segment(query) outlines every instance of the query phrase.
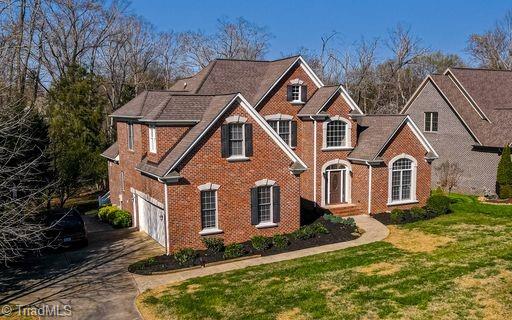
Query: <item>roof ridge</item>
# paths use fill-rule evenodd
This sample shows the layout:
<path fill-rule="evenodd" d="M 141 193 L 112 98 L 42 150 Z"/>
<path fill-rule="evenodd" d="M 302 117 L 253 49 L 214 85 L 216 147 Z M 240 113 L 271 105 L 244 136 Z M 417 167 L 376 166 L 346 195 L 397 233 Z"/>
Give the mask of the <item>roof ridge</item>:
<path fill-rule="evenodd" d="M 179 96 L 196 97 L 202 97 L 202 96 L 206 97 L 211 96 L 211 97 L 222 96 L 227 96 L 239 94 L 241 92 L 234 92 L 230 93 L 214 94 L 199 94 L 195 93 L 187 94 L 174 94 L 169 96 Z"/>
<path fill-rule="evenodd" d="M 408 115 L 402 114 L 367 114 L 365 115 L 366 117 L 373 116 L 398 116 L 405 117 Z"/>
<path fill-rule="evenodd" d="M 490 71 L 507 72 L 512 72 L 512 70 L 500 69 L 496 69 L 480 67 L 475 68 L 471 67 L 451 67 L 447 69 L 455 69 L 468 70 L 485 71 Z"/>
<path fill-rule="evenodd" d="M 212 63 L 211 67 L 208 70 L 206 74 L 202 78 L 200 83 L 195 91 L 195 93 L 199 92 L 206 80 L 209 76 L 213 69 L 215 68 L 217 60 L 214 60 Z M 199 70 L 198 74 L 200 72 Z"/>
<path fill-rule="evenodd" d="M 279 59 L 269 60 L 264 59 L 260 60 L 255 59 L 251 59 L 231 58 L 217 58 L 213 61 L 237 61 L 256 62 L 261 62 L 268 63 L 281 61 L 289 59 L 294 58 L 300 57 L 302 55 L 295 55 L 291 56 L 285 57 Z"/>

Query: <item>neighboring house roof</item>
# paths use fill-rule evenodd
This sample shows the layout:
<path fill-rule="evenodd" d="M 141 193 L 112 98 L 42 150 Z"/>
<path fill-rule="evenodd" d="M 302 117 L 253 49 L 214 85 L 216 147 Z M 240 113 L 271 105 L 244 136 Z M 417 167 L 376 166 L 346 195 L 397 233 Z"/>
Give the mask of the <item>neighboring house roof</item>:
<path fill-rule="evenodd" d="M 101 152 L 101 156 L 113 161 L 118 161 L 119 159 L 119 150 L 118 143 L 116 142 L 113 144 L 102 153 Z"/>
<path fill-rule="evenodd" d="M 450 106 L 461 120 L 478 144 L 484 146 L 501 147 L 512 142 L 512 105 L 512 72 L 508 71 L 481 69 L 457 68 L 449 68 L 441 75 L 428 76 L 408 102 L 401 112 L 405 114 L 427 82 L 431 82 L 447 101 Z"/>
<path fill-rule="evenodd" d="M 171 88 L 172 91 L 186 91 L 190 93 L 201 94 L 222 94 L 232 92 L 240 92 L 252 105 L 256 106 L 264 97 L 291 68 L 301 61 L 301 64 L 309 74 L 318 87 L 324 86 L 318 78 L 310 69 L 300 56 L 293 56 L 287 58 L 270 61 L 240 60 L 230 59 L 218 59 L 213 61 L 206 67 L 194 76 L 184 79 L 178 80 Z"/>
<path fill-rule="evenodd" d="M 320 113 L 325 107 L 336 95 L 338 93 L 343 97 L 351 109 L 351 114 L 360 115 L 364 113 L 351 98 L 344 88 L 340 84 L 335 86 L 325 86 L 318 89 L 302 108 L 297 115 L 301 117 L 320 114 Z"/>
<path fill-rule="evenodd" d="M 175 178 L 176 174 L 175 170 L 179 163 L 185 158 L 195 145 L 213 126 L 221 117 L 233 102 L 239 101 L 242 106 L 248 114 L 252 116 L 256 121 L 271 137 L 285 153 L 289 156 L 292 161 L 291 171 L 304 171 L 307 167 L 305 164 L 277 134 L 261 116 L 245 99 L 241 94 L 227 94 L 229 95 L 206 96 L 209 100 L 200 121 L 190 129 L 187 133 L 170 151 L 159 164 L 153 164 L 147 161 L 147 158 L 143 159 L 136 167 L 140 171 L 159 178 Z M 190 100 L 194 100 L 198 96 L 191 95 L 185 96 L 174 102 L 180 101 L 188 106 Z"/>
<path fill-rule="evenodd" d="M 424 147 L 426 151 L 426 158 L 431 159 L 437 158 L 437 154 L 424 136 L 414 123 L 410 117 L 406 115 L 367 115 L 359 118 L 358 123 L 358 129 L 359 133 L 358 138 L 357 145 L 348 156 L 348 160 L 378 161 L 382 161 L 379 157 L 388 144 L 404 125 L 408 125 Z"/>

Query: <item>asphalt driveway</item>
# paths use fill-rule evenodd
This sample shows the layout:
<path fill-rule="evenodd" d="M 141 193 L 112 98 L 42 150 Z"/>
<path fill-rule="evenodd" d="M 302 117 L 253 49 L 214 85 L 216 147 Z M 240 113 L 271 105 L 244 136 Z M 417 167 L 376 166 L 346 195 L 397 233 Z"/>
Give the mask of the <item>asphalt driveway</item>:
<path fill-rule="evenodd" d="M 0 306 L 7 304 L 33 305 L 38 307 L 45 306 L 59 306 L 63 315 L 66 305 L 70 306 L 72 319 L 140 319 L 134 303 L 138 290 L 132 276 L 127 270 L 128 265 L 140 259 L 165 252 L 164 248 L 145 234 L 132 230 L 114 230 L 109 226 L 89 217 L 83 216 L 89 236 L 89 245 L 81 249 L 52 254 L 42 257 L 35 257 L 23 266 L 0 271 Z"/>

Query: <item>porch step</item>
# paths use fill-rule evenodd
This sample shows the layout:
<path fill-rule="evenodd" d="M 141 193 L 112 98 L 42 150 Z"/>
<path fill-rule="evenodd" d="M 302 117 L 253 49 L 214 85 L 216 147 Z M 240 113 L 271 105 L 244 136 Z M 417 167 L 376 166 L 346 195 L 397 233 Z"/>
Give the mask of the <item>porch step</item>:
<path fill-rule="evenodd" d="M 347 216 L 364 214 L 364 212 L 360 205 L 354 204 L 349 204 L 351 205 L 346 205 L 332 206 L 325 208 L 328 211 L 332 214 L 338 216 Z"/>

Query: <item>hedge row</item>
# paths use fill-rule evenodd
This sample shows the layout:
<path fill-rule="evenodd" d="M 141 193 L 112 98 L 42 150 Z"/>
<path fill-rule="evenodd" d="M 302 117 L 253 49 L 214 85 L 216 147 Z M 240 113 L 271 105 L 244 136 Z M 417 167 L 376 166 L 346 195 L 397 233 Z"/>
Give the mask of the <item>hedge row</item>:
<path fill-rule="evenodd" d="M 395 223 L 401 223 L 410 222 L 434 218 L 435 217 L 446 214 L 450 212 L 450 203 L 451 201 L 449 197 L 445 195 L 436 193 L 430 196 L 425 207 L 413 207 L 409 210 L 395 209 L 391 211 L 391 221 Z"/>
<path fill-rule="evenodd" d="M 102 221 L 106 222 L 110 224 L 116 228 L 124 228 L 132 226 L 132 218 L 130 213 L 126 211 L 122 210 L 115 206 L 111 205 L 107 205 L 100 208 L 98 212 L 98 218 Z"/>

